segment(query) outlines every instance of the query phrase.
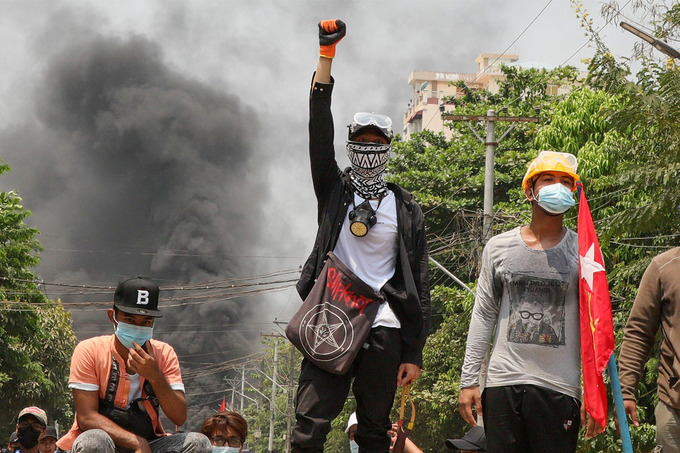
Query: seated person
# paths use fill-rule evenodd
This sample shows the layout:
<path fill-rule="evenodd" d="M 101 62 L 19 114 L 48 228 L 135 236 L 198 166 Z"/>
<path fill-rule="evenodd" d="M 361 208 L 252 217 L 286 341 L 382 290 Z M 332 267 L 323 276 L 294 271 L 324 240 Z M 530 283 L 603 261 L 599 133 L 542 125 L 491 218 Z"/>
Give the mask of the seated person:
<path fill-rule="evenodd" d="M 204 421 L 199 432 L 207 436 L 213 446 L 213 452 L 238 453 L 242 451 L 247 435 L 247 421 L 239 414 L 232 411 L 225 411 L 209 417 Z"/>
<path fill-rule="evenodd" d="M 423 451 L 407 436 L 404 442 L 403 453 L 423 453 Z M 388 432 L 391 439 L 390 451 L 393 451 L 395 448 L 395 444 L 397 440 L 400 427 L 397 425 L 399 424 L 393 423 L 391 428 Z"/>
<path fill-rule="evenodd" d="M 359 447 L 354 438 L 354 434 L 358 426 L 358 422 L 356 412 L 355 412 L 350 415 L 347 426 L 345 431 L 348 435 L 350 443 L 350 453 L 356 453 L 359 451 Z M 407 437 L 405 440 L 404 449 L 404 453 L 423 453 L 411 439 Z M 398 424 L 394 423 L 388 433 L 391 440 L 390 451 L 392 451 L 398 436 L 399 429 Z"/>
<path fill-rule="evenodd" d="M 358 422 L 357 423 L 357 419 L 356 412 L 353 412 L 349 417 L 347 426 L 344 433 L 347 433 L 349 441 L 350 451 L 352 453 L 358 453 L 359 449 L 358 445 L 354 439 L 354 435 L 356 431 Z"/>
<path fill-rule="evenodd" d="M 72 356 L 69 383 L 73 393 L 75 409 L 75 419 L 71 430 L 57 442 L 58 446 L 73 453 L 171 453 L 210 453 L 210 442 L 200 433 L 166 434 L 160 421 L 160 409 L 177 426 L 182 425 L 187 419 L 187 407 L 178 359 L 174 349 L 169 344 L 152 339 L 155 320 L 163 315 L 158 309 L 159 286 L 147 277 L 132 277 L 121 281 L 115 290 L 113 307 L 107 311 L 115 334 L 95 337 L 84 340 L 77 345 Z"/>

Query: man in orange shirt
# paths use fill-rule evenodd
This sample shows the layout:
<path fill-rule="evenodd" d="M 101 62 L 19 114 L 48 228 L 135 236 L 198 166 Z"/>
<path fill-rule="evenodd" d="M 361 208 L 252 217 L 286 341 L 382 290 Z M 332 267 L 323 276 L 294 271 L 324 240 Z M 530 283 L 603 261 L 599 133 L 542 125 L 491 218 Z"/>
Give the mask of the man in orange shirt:
<path fill-rule="evenodd" d="M 163 315 L 157 308 L 159 287 L 149 277 L 132 277 L 119 282 L 115 292 L 113 308 L 108 310 L 108 316 L 114 327 L 114 334 L 90 338 L 79 343 L 72 356 L 69 385 L 73 392 L 76 414 L 74 423 L 70 431 L 58 441 L 58 447 L 76 453 L 106 453 L 123 452 L 146 453 L 181 452 L 206 453 L 212 450 L 209 440 L 201 433 L 184 433 L 166 436 L 159 419 L 159 407 L 175 425 L 182 425 L 187 419 L 187 408 L 178 360 L 174 349 L 166 343 L 152 339 L 155 320 Z"/>

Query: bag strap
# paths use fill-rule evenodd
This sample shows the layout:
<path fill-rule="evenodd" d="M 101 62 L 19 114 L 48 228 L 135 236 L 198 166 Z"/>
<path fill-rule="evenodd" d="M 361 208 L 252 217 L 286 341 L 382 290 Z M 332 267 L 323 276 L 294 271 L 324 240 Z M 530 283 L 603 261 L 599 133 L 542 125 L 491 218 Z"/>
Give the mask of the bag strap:
<path fill-rule="evenodd" d="M 146 394 L 147 395 L 145 399 L 148 399 L 156 413 L 158 414 L 159 402 L 156 396 L 152 386 L 150 382 L 146 378 L 143 385 L 143 389 Z"/>
<path fill-rule="evenodd" d="M 117 391 L 120 375 L 120 368 L 118 363 L 115 357 L 112 352 L 111 370 L 105 395 L 104 400 L 113 403 L 115 399 L 115 396 Z"/>

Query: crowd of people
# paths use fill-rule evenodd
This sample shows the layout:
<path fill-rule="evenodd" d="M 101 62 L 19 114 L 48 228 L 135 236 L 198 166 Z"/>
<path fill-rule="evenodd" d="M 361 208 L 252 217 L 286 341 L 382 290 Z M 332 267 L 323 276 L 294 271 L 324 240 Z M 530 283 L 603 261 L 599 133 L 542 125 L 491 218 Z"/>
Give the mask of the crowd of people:
<path fill-rule="evenodd" d="M 185 440 L 181 443 L 175 440 L 170 444 L 159 444 L 171 452 L 194 452 L 209 451 L 221 453 L 241 453 L 246 443 L 248 429 L 246 420 L 239 413 L 231 411 L 222 411 L 205 419 L 200 429 L 200 433 L 189 433 L 194 438 L 199 440 L 192 443 Z M 56 443 L 66 436 L 59 436 L 55 427 L 47 424 L 47 413 L 39 407 L 31 406 L 21 410 L 17 419 L 15 431 L 10 435 L 7 445 L 0 445 L 2 453 L 56 453 L 72 451 L 60 448 Z M 109 442 L 104 441 L 100 444 L 92 442 L 89 447 L 77 447 L 89 452 L 109 451 Z M 115 442 L 112 451 L 123 453 L 143 451 L 145 449 L 127 448 Z M 152 439 L 149 443 L 152 451 L 158 451 L 155 443 Z M 106 439 L 98 433 L 98 439 Z M 167 434 L 163 437 L 171 437 L 176 435 Z"/>
<path fill-rule="evenodd" d="M 390 419 L 396 390 L 417 380 L 421 372 L 422 354 L 430 324 L 430 299 L 427 244 L 423 211 L 409 192 L 383 179 L 393 137 L 391 118 L 381 114 L 357 112 L 349 126 L 346 149 L 351 166 L 343 171 L 336 162 L 331 97 L 335 84 L 331 69 L 337 45 L 346 35 L 346 25 L 338 19 L 319 22 L 319 58 L 310 89 L 309 154 L 318 211 L 318 230 L 312 251 L 304 266 L 296 288 L 302 299 L 316 297 L 330 257 L 342 263 L 344 300 L 351 306 L 374 305 L 366 334 L 360 342 L 346 372 L 336 372 L 305 347 L 298 383 L 291 446 L 293 453 L 322 452 L 333 421 L 341 413 L 351 388 L 357 407 L 346 424 L 350 452 L 373 453 L 402 452 L 423 453 L 409 437 L 399 445 L 400 430 Z M 575 203 L 573 194 L 579 181 L 577 157 L 565 152 L 542 151 L 529 165 L 521 185 L 531 210 L 531 222 L 491 238 L 484 249 L 461 375 L 458 412 L 472 427 L 460 438 L 442 440 L 446 447 L 459 451 L 575 453 L 580 426 L 585 426 L 587 438 L 602 431 L 581 405 L 579 305 L 579 258 L 577 234 L 564 225 L 564 215 Z M 196 432 L 166 433 L 160 421 L 160 410 L 178 427 L 187 421 L 187 406 L 178 359 L 173 346 L 153 338 L 153 329 L 162 314 L 158 307 L 159 286 L 148 277 L 136 276 L 120 280 L 107 315 L 115 333 L 80 341 L 72 356 L 69 379 L 75 410 L 73 426 L 60 437 L 42 409 L 34 406 L 21 410 L 6 452 L 45 453 L 68 451 L 75 453 L 242 452 L 247 438 L 247 422 L 240 414 L 228 411 L 209 416 Z M 657 442 L 661 452 L 680 451 L 680 367 L 674 347 L 680 340 L 680 329 L 673 329 L 680 316 L 674 302 L 680 297 L 680 251 L 679 247 L 655 257 L 645 273 L 625 329 L 620 358 L 621 382 L 627 412 L 637 425 L 636 391 L 659 329 L 663 332 L 659 352 L 658 404 L 656 408 Z M 318 335 L 317 342 L 331 344 L 330 307 L 316 323 L 308 322 L 306 335 Z M 374 297 L 357 299 L 351 285 L 364 285 Z"/>

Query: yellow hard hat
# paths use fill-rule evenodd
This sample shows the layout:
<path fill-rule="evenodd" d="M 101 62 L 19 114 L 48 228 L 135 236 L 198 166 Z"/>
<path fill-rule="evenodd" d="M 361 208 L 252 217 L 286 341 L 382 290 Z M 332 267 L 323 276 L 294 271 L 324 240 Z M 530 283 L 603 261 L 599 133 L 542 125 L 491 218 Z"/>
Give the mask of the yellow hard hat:
<path fill-rule="evenodd" d="M 573 154 L 553 151 L 541 151 L 537 157 L 529 163 L 527 171 L 522 182 L 522 189 L 530 188 L 533 178 L 541 173 L 550 171 L 566 173 L 574 179 L 572 191 L 576 191 L 576 184 L 580 179 L 579 175 L 576 173 L 578 165 L 577 159 Z"/>

